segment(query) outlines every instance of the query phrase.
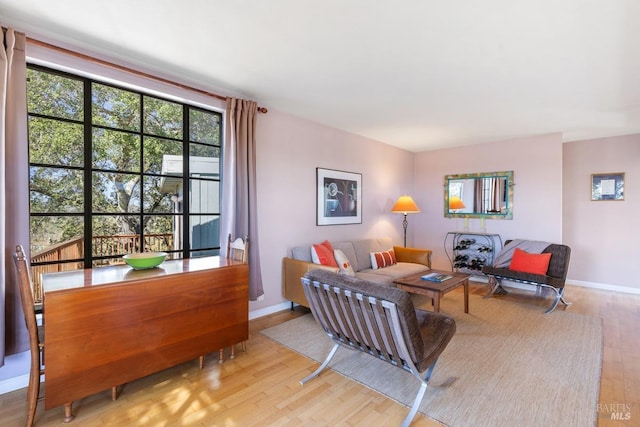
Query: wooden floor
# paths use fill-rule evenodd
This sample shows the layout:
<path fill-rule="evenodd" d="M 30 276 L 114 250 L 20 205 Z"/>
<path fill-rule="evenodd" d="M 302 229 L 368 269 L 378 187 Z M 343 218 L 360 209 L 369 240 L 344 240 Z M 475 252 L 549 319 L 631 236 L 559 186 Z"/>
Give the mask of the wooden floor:
<path fill-rule="evenodd" d="M 117 402 L 111 401 L 109 390 L 74 403 L 75 420 L 69 426 L 326 426 L 384 426 L 399 425 L 409 409 L 330 370 L 303 387 L 297 382 L 317 367 L 316 363 L 277 344 L 258 333 L 263 329 L 306 313 L 306 309 L 299 307 L 292 312 L 288 310 L 251 321 L 247 352 L 238 351 L 236 359 L 218 365 L 216 355 L 208 356 L 203 370 L 199 370 L 196 360 L 125 385 Z M 640 426 L 640 296 L 568 286 L 566 291 L 567 299 L 574 303 L 567 311 L 602 317 L 604 328 L 604 351 L 598 426 Z M 0 396 L 0 425 L 5 427 L 25 425 L 26 388 Z M 40 401 L 36 416 L 36 426 L 62 426 L 63 408 L 44 411 Z M 519 300 L 536 298 L 530 293 L 514 290 L 502 298 L 517 304 Z M 436 426 L 441 425 L 418 414 L 411 426 Z M 471 293 L 482 294 L 486 293 L 486 285 L 471 283 Z M 612 413 L 624 420 L 611 420 Z M 549 304 L 547 300 L 540 302 L 542 308 Z"/>

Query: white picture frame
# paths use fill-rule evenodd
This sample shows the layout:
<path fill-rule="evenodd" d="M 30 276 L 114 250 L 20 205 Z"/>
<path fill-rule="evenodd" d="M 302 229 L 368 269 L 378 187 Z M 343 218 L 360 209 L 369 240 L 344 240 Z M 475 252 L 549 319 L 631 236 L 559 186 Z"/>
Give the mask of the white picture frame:
<path fill-rule="evenodd" d="M 316 222 L 317 226 L 330 225 L 355 224 L 362 224 L 362 174 L 318 167 L 316 170 L 316 207 L 317 215 Z"/>

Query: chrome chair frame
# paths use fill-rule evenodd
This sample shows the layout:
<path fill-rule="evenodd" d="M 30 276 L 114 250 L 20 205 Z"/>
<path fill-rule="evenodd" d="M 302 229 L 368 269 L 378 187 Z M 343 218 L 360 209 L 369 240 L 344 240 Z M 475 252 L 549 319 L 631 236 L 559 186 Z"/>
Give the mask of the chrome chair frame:
<path fill-rule="evenodd" d="M 364 352 L 411 373 L 420 381 L 420 386 L 409 411 L 402 424 L 403 427 L 410 425 L 421 403 L 437 361 L 438 357 L 421 372 L 412 360 L 405 340 L 397 307 L 395 303 L 315 281 L 303 277 L 302 282 L 306 296 L 315 319 L 335 344 L 320 366 L 312 373 L 300 381 L 302 385 L 316 377 L 327 367 L 339 348 L 343 347 Z"/>

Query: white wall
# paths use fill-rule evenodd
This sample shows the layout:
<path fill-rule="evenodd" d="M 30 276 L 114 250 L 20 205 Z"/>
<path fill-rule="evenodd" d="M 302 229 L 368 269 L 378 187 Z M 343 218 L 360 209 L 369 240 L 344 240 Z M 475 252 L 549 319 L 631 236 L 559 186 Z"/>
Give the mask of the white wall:
<path fill-rule="evenodd" d="M 325 239 L 336 241 L 360 238 L 390 236 L 398 246 L 402 244 L 402 215 L 389 213 L 396 198 L 411 190 L 413 179 L 413 153 L 318 124 L 304 119 L 270 109 L 267 115 L 259 115 L 257 125 L 257 159 L 258 225 L 263 284 L 265 291 L 264 300 L 250 303 L 250 312 L 285 302 L 282 293 L 282 258 L 290 255 L 290 249 L 295 246 L 320 242 Z M 321 226 L 316 226 L 316 167 L 362 173 L 362 224 Z"/>
<path fill-rule="evenodd" d="M 512 220 L 486 220 L 486 232 L 501 234 L 502 240 L 518 238 L 556 242 L 562 242 L 562 141 L 561 134 L 550 134 L 541 136 L 418 153 L 415 157 L 415 175 L 413 196 L 422 210 L 421 214 L 412 215 L 409 219 L 414 228 L 414 241 L 418 246 L 431 248 L 434 252 L 432 258 L 434 268 L 449 269 L 451 264 L 445 253 L 443 242 L 448 231 L 461 231 L 464 219 L 444 217 L 444 176 L 450 174 L 473 173 L 513 170 L 515 184 Z M 480 231 L 480 219 L 469 219 L 469 231 Z"/>
<path fill-rule="evenodd" d="M 563 235 L 565 241 L 572 249 L 569 277 L 586 286 L 603 284 L 615 290 L 619 287 L 630 288 L 640 292 L 640 283 L 637 279 L 640 274 L 640 224 L 638 217 L 640 210 L 640 135 L 618 137 L 568 143 L 564 144 L 564 208 Z M 624 201 L 591 201 L 591 174 L 625 172 L 625 194 Z"/>

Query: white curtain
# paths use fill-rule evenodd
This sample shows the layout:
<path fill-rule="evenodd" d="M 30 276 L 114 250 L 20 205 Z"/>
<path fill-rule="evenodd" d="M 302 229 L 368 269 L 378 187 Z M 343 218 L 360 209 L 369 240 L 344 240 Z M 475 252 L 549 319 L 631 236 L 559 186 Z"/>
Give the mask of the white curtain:
<path fill-rule="evenodd" d="M 2 48 L 0 52 L 0 260 L 1 264 L 0 269 L 0 367 L 4 364 L 4 356 L 29 349 L 28 336 L 20 303 L 14 265 L 12 256 L 18 243 L 29 248 L 28 161 L 28 142 L 27 131 L 25 35 L 2 27 Z"/>
<path fill-rule="evenodd" d="M 222 254 L 226 257 L 226 244 L 229 233 L 233 238 L 242 237 L 249 237 L 249 264 L 250 276 L 249 297 L 250 301 L 256 301 L 264 294 L 262 282 L 259 254 L 259 243 L 257 226 L 256 185 L 256 148 L 255 129 L 257 110 L 257 104 L 253 101 L 228 98 L 226 106 L 225 135 L 223 150 L 223 173 L 222 206 L 223 210 L 221 226 L 221 242 Z"/>
<path fill-rule="evenodd" d="M 504 177 L 497 177 L 494 184 L 493 205 L 493 209 L 497 212 L 504 213 L 502 208 L 505 208 L 505 202 L 506 180 Z"/>

